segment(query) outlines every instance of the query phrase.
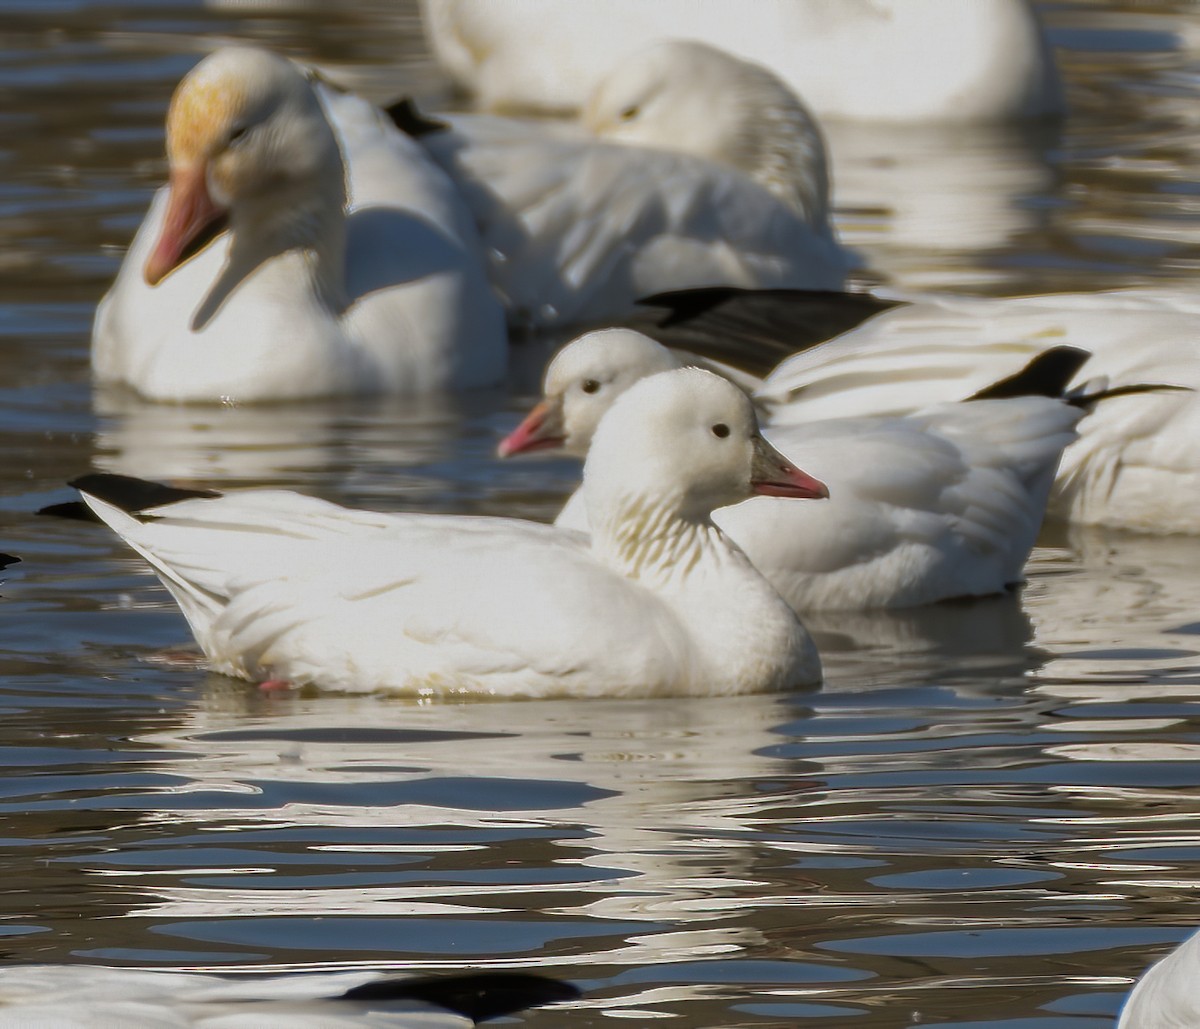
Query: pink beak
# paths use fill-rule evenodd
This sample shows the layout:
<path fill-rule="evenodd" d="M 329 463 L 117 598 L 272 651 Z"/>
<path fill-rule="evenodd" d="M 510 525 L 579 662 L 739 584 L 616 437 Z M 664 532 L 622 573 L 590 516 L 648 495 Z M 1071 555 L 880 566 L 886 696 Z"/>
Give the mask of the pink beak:
<path fill-rule="evenodd" d="M 168 203 L 160 235 L 144 268 L 144 278 L 148 285 L 155 286 L 181 263 L 189 245 L 205 229 L 227 212 L 212 201 L 207 190 L 204 165 L 173 169 L 170 176 Z"/>
<path fill-rule="evenodd" d="M 829 489 L 824 483 L 798 468 L 761 437 L 756 436 L 754 440 L 754 453 L 751 476 L 751 489 L 755 494 L 767 496 L 803 499 L 825 499 L 829 497 Z"/>
<path fill-rule="evenodd" d="M 559 405 L 544 400 L 536 405 L 513 431 L 500 442 L 496 451 L 501 458 L 506 458 L 515 454 L 562 447 L 565 441 L 564 431 L 561 420 L 561 409 Z"/>

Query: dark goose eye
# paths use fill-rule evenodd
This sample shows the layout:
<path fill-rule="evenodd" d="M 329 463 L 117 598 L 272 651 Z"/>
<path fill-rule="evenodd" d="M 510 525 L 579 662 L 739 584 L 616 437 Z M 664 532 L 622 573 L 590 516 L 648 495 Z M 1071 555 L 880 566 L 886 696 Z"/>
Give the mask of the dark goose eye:
<path fill-rule="evenodd" d="M 582 391 L 588 394 L 594 394 L 598 392 L 601 384 L 597 380 L 589 379 L 583 382 L 581 386 Z"/>
<path fill-rule="evenodd" d="M 718 438 L 725 438 L 729 436 L 730 432 L 729 426 L 724 423 L 717 423 L 712 426 L 712 433 Z"/>
<path fill-rule="evenodd" d="M 228 142 L 231 145 L 240 141 L 246 134 L 248 130 L 248 126 L 244 125 L 240 125 L 234 127 L 230 132 Z"/>

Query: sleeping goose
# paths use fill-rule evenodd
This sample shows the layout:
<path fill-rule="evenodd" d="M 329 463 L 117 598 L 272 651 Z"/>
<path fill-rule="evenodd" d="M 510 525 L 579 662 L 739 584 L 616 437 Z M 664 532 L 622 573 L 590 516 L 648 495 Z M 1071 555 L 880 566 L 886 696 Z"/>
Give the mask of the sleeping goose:
<path fill-rule="evenodd" d="M 897 293 L 907 304 L 874 316 L 857 329 L 782 362 L 756 393 L 776 424 L 795 424 L 842 415 L 901 414 L 941 401 L 958 400 L 1014 371 L 1050 347 L 1063 344 L 1084 348 L 1093 354 L 1081 377 L 1102 377 L 1110 388 L 1150 383 L 1184 387 L 1109 398 L 1079 424 L 1080 439 L 1066 450 L 1049 501 L 1050 514 L 1079 523 L 1148 532 L 1200 532 L 1200 453 L 1193 443 L 1200 434 L 1200 302 L 1193 286 L 998 299 Z M 774 325 L 781 331 L 788 312 L 802 323 L 806 298 L 776 295 Z"/>
<path fill-rule="evenodd" d="M 823 498 L 825 489 L 762 441 L 749 400 L 734 386 L 710 372 L 689 368 L 645 379 L 624 393 L 597 429 L 583 478 L 592 536 L 516 519 L 360 512 L 285 491 L 257 490 L 229 493 L 179 491 L 109 475 L 87 475 L 75 483 L 94 512 L 148 561 L 179 604 L 213 669 L 254 681 L 279 680 L 349 691 L 396 690 L 422 694 L 479 693 L 508 696 L 714 694 L 777 689 L 818 682 L 821 673 L 814 647 L 795 614 L 710 519 L 712 509 L 758 494 L 797 498 Z"/>
<path fill-rule="evenodd" d="M 824 118 L 897 123 L 931 122 L 954 123 L 1001 121 L 1062 113 L 1062 89 L 1050 54 L 1028 0 L 782 0 L 653 0 L 576 0 L 567 7 L 557 0 L 422 0 L 423 23 L 434 54 L 454 79 L 473 92 L 484 109 L 537 109 L 564 112 L 580 108 L 596 82 L 624 57 L 647 42 L 665 38 L 689 38 L 713 44 L 773 69 Z"/>
<path fill-rule="evenodd" d="M 796 96 L 769 71 L 698 42 L 664 41 L 633 54 L 597 85 L 577 126 L 478 115 L 446 115 L 447 132 L 426 125 L 420 140 L 456 183 L 472 210 L 489 254 L 492 281 L 507 306 L 510 324 L 527 329 L 607 321 L 629 314 L 640 297 L 667 290 L 704 286 L 840 288 L 853 260 L 837 242 L 829 220 L 829 183 L 824 144 L 816 123 Z"/>
<path fill-rule="evenodd" d="M 170 184 L 158 192 L 94 320 L 92 363 L 98 381 L 127 384 L 151 400 L 189 402 L 272 401 L 341 394 L 426 391 L 496 384 L 506 372 L 506 344 L 502 314 L 488 287 L 475 230 L 451 183 L 412 141 L 365 101 L 312 81 L 292 62 L 263 50 L 233 46 L 207 56 L 182 80 L 172 100 L 166 125 Z M 229 231 L 208 242 L 209 235 L 228 221 Z"/>
<path fill-rule="evenodd" d="M 130 1027 L 192 1027 L 199 1029 L 343 1029 L 390 1026 L 399 1029 L 467 1029 L 481 1021 L 539 1005 L 571 1000 L 579 994 L 571 985 L 540 976 L 506 973 L 407 978 L 367 971 L 235 976 L 82 965 L 9 965 L 0 970 L 0 1029 L 41 1026 L 63 1029 L 124 1029 Z"/>
<path fill-rule="evenodd" d="M 908 416 L 836 418 L 766 429 L 771 441 L 792 460 L 817 470 L 830 487 L 830 499 L 822 505 L 789 505 L 766 496 L 716 511 L 714 518 L 795 610 L 909 607 L 951 598 L 998 593 L 1019 580 L 1042 521 L 1047 494 L 1063 449 L 1075 438 L 1074 426 L 1085 412 L 1059 399 L 1040 395 L 935 405 Z M 546 369 L 544 398 L 500 445 L 500 456 L 554 447 L 582 457 L 607 407 L 643 377 L 677 366 L 680 359 L 658 343 L 630 329 L 609 329 L 586 334 L 564 347 Z M 590 514 L 577 493 L 561 512 L 555 524 L 587 530 Z M 1068 374 L 1087 357 L 1079 352 L 1069 357 Z"/>

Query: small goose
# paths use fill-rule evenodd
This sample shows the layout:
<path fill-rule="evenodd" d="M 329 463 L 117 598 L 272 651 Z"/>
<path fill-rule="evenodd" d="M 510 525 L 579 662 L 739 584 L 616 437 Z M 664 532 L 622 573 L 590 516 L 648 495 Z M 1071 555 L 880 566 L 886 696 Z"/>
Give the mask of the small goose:
<path fill-rule="evenodd" d="M 611 320 L 631 313 L 638 298 L 663 291 L 703 286 L 840 288 L 854 261 L 837 241 L 829 220 L 829 176 L 823 139 L 813 117 L 785 84 L 765 69 L 701 43 L 667 40 L 633 54 L 596 86 L 577 127 L 472 114 L 445 116 L 449 131 L 426 130 L 419 138 L 459 187 L 474 214 L 490 256 L 492 281 L 508 308 L 510 324 L 528 329 Z"/>
<path fill-rule="evenodd" d="M 62 1029 L 120 1029 L 124 1027 L 195 1027 L 199 1029 L 343 1029 L 390 1026 L 400 1029 L 468 1029 L 482 1021 L 535 1006 L 571 1000 L 579 995 L 574 986 L 544 977 L 517 973 L 490 973 L 429 977 L 406 977 L 367 971 L 235 976 L 76 964 L 72 965 L 9 965 L 0 970 L 0 1029 L 26 1029 L 35 1025 Z"/>
<path fill-rule="evenodd" d="M 91 363 L 98 381 L 126 384 L 151 400 L 192 402 L 271 401 L 357 393 L 408 392 L 493 385 L 503 379 L 507 354 L 502 313 L 490 292 L 475 230 L 452 185 L 419 148 L 367 102 L 312 81 L 293 62 L 259 49 L 231 46 L 207 56 L 182 80 L 172 99 L 166 125 L 171 184 L 157 193 L 110 290 L 96 309 Z M 209 243 L 209 236 L 227 222 L 230 230 Z"/>
<path fill-rule="evenodd" d="M 101 473 L 75 482 L 93 511 L 148 561 L 176 599 L 213 668 L 252 681 L 280 680 L 348 691 L 396 690 L 423 694 L 480 693 L 504 696 L 714 694 L 780 689 L 819 682 L 820 666 L 813 644 L 793 612 L 711 520 L 711 510 L 757 494 L 797 498 L 823 498 L 828 491 L 761 440 L 750 402 L 736 387 L 710 372 L 688 368 L 645 379 L 624 393 L 597 429 L 583 478 L 592 536 L 516 519 L 358 512 L 290 492 L 261 490 L 228 493 L 181 491 Z"/>
<path fill-rule="evenodd" d="M 1029 0 L 756 0 L 752 3 L 721 0 L 574 0 L 567 8 L 558 0 L 422 0 L 423 23 L 433 52 L 455 81 L 474 92 L 482 108 L 569 111 L 582 107 L 595 83 L 622 59 L 647 42 L 665 38 L 688 38 L 713 44 L 774 70 L 823 118 L 903 124 L 993 122 L 1061 114 L 1063 106 L 1062 86 Z"/>
<path fill-rule="evenodd" d="M 905 417 L 832 418 L 794 426 L 766 428 L 771 441 L 794 461 L 817 470 L 830 487 L 831 500 L 821 505 L 788 505 L 762 496 L 716 512 L 714 518 L 795 610 L 911 607 L 946 599 L 1000 593 L 1019 579 L 1042 522 L 1047 493 L 1060 457 L 1084 411 L 1061 400 L 1041 395 L 937 405 Z M 658 343 L 630 329 L 609 329 L 586 334 L 564 347 L 546 369 L 543 399 L 499 446 L 500 456 L 552 448 L 582 457 L 606 409 L 639 379 L 679 365 L 679 358 Z M 587 531 L 590 516 L 577 492 L 560 514 L 555 524 Z M 1086 356 L 1077 353 L 1069 366 L 1072 371 Z"/>

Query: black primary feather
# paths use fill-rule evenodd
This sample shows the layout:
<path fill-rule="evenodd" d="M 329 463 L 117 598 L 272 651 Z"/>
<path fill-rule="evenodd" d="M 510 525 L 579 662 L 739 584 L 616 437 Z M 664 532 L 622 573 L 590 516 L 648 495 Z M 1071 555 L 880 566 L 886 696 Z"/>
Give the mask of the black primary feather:
<path fill-rule="evenodd" d="M 1076 347 L 1063 345 L 1050 348 L 1031 359 L 1020 371 L 976 392 L 967 400 L 1002 399 L 1025 396 L 1038 396 L 1061 398 L 1066 394 L 1070 382 L 1091 356 L 1090 352 Z"/>
<path fill-rule="evenodd" d="M 104 522 L 83 501 L 71 501 L 46 506 L 37 510 L 35 514 L 39 516 L 47 516 L 99 524 Z"/>
<path fill-rule="evenodd" d="M 22 560 L 18 557 L 0 552 L 0 570 L 21 561 Z"/>
<path fill-rule="evenodd" d="M 1195 392 L 1191 387 L 1171 384 L 1165 384 L 1143 383 L 1144 384 L 1132 384 L 1103 389 L 1090 393 L 1080 393 L 1069 396 L 1067 400 L 1072 406 L 1088 408 L 1102 401 L 1115 397 L 1150 393 L 1173 392 Z"/>
<path fill-rule="evenodd" d="M 745 289 L 734 287 L 705 287 L 660 293 L 637 301 L 649 310 L 630 319 L 627 324 L 669 347 L 684 350 L 761 377 L 766 375 L 784 359 L 857 327 L 869 318 L 901 303 L 864 293 L 791 289 Z"/>
<path fill-rule="evenodd" d="M 423 114 L 410 97 L 403 97 L 384 108 L 385 113 L 389 116 L 395 126 L 413 139 L 419 139 L 423 136 L 448 130 L 449 124 Z"/>
<path fill-rule="evenodd" d="M 67 483 L 82 492 L 112 504 L 130 514 L 136 514 L 147 509 L 163 506 L 189 499 L 212 499 L 222 496 L 218 491 L 185 489 L 114 473 L 88 473 Z"/>
<path fill-rule="evenodd" d="M 414 1000 L 434 1004 L 467 1017 L 477 1023 L 532 1007 L 573 1000 L 579 997 L 579 990 L 567 982 L 530 974 L 496 972 L 453 976 L 383 979 L 367 983 L 349 990 L 338 999 L 368 1002 Z"/>

